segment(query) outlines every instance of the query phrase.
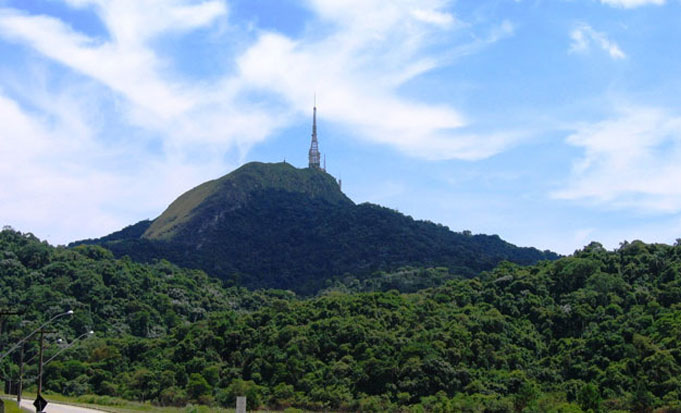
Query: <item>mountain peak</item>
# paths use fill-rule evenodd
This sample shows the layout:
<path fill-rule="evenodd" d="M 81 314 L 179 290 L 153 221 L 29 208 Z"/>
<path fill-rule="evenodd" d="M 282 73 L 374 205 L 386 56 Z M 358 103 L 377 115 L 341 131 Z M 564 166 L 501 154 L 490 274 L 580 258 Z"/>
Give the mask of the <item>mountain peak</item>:
<path fill-rule="evenodd" d="M 193 188 L 179 197 L 154 222 L 144 221 L 98 240 L 86 241 L 110 248 L 116 256 L 127 255 L 136 260 L 147 261 L 164 258 L 183 266 L 202 269 L 231 283 L 252 288 L 277 288 L 290 289 L 303 294 L 313 294 L 328 286 L 329 282 L 346 274 L 362 277 L 370 276 L 378 271 L 393 271 L 403 267 L 445 267 L 452 275 L 473 276 L 506 260 L 522 264 L 531 264 L 539 260 L 556 258 L 555 254 L 512 245 L 495 236 L 452 232 L 446 227 L 429 222 L 415 220 L 396 211 L 370 204 L 355 204 L 342 193 L 336 180 L 322 169 L 315 167 L 300 169 L 285 163 L 272 164 L 252 162 L 226 175 Z"/>
<path fill-rule="evenodd" d="M 187 224 L 198 219 L 204 226 L 217 221 L 227 212 L 235 210 L 243 206 L 255 195 L 262 192 L 280 191 L 305 195 L 310 198 L 324 201 L 333 204 L 354 204 L 351 200 L 343 194 L 336 180 L 323 170 L 312 168 L 299 169 L 286 162 L 274 163 L 250 162 L 220 178 L 206 182 L 188 191 L 175 200 L 149 227 L 143 234 L 143 238 L 155 240 L 168 240 L 174 238 L 186 228 Z"/>

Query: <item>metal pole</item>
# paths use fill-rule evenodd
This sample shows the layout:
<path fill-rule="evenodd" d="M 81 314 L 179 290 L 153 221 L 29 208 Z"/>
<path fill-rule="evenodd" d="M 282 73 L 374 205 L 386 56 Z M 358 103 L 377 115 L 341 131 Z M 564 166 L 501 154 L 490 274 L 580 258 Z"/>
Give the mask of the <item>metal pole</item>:
<path fill-rule="evenodd" d="M 18 385 L 17 394 L 17 405 L 20 406 L 22 397 L 23 385 L 24 362 L 24 347 L 22 344 L 20 356 L 20 361 L 19 368 L 20 368 Z"/>
<path fill-rule="evenodd" d="M 44 362 L 44 338 L 45 334 L 56 333 L 56 331 L 52 331 L 41 329 L 40 332 L 40 337 L 39 360 L 39 370 L 38 377 L 37 400 L 42 398 L 42 378 Z M 36 407 L 36 412 L 41 413 L 41 410 Z"/>
<path fill-rule="evenodd" d="M 2 331 L 4 326 L 5 320 L 5 316 L 10 315 L 17 315 L 21 314 L 21 312 L 12 310 L 0 310 L 0 341 L 1 339 Z M 0 402 L 0 413 L 5 413 L 5 408 L 4 403 L 1 399 Z M 11 386 L 11 380 L 10 382 L 10 388 Z M 0 360 L 2 360 L 3 356 Z"/>
<path fill-rule="evenodd" d="M 45 331 L 41 329 L 40 334 L 40 338 L 39 361 L 39 366 L 38 381 L 37 394 L 39 398 L 41 396 L 42 386 L 42 382 L 43 360 L 44 337 L 44 335 Z"/>

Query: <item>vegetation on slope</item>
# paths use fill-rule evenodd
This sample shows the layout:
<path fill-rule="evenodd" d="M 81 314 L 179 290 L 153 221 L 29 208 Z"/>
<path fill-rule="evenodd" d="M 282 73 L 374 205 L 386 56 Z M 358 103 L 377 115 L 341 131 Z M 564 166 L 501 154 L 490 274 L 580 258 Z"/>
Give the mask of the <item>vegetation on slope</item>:
<path fill-rule="evenodd" d="M 73 395 L 93 393 L 179 406 L 189 401 L 232 406 L 235 394 L 247 394 L 251 403 L 276 407 L 295 406 L 321 410 L 433 412 L 571 412 L 590 411 L 677 412 L 681 406 L 681 245 L 649 245 L 636 241 L 611 252 L 594 243 L 570 257 L 526 267 L 505 263 L 476 279 L 451 280 L 441 286 L 405 295 L 396 291 L 348 294 L 332 291 L 316 298 L 300 299 L 282 291 L 252 293 L 244 290 L 226 289 L 199 272 L 180 269 L 162 261 L 149 266 L 111 258 L 101 248 L 83 247 L 73 250 L 50 247 L 29 236 L 6 230 L 0 236 L 0 289 L 4 292 L 2 306 L 27 308 L 25 319 L 42 319 L 67 304 L 79 310 L 65 330 L 95 325 L 99 335 L 48 366 L 44 383 L 47 389 Z M 11 335 L 2 340 L 17 340 L 23 328 L 16 317 L 10 319 Z M 5 374 L 16 374 L 16 366 L 5 366 Z"/>
<path fill-rule="evenodd" d="M 171 240 L 179 236 L 187 236 L 187 232 L 201 231 L 212 227 L 223 212 L 238 209 L 247 204 L 252 193 L 274 189 L 291 193 L 304 194 L 313 199 L 320 199 L 333 204 L 352 204 L 352 202 L 339 191 L 337 182 L 329 175 L 314 169 L 298 169 L 287 163 L 265 164 L 257 162 L 252 162 L 219 179 L 206 182 L 183 194 L 168 207 L 144 232 L 143 238 L 153 240 Z M 197 224 L 203 228 L 197 229 Z"/>
<path fill-rule="evenodd" d="M 340 190 L 332 177 L 322 171 L 311 169 L 297 169 L 287 164 L 265 164 L 251 163 L 216 181 L 211 181 L 184 194 L 153 222 L 144 221 L 102 239 L 84 241 L 102 245 L 110 249 L 119 257 L 127 255 L 136 261 L 149 262 L 162 257 L 184 267 L 199 268 L 232 284 L 254 288 L 273 288 L 290 289 L 302 294 L 311 295 L 326 287 L 335 280 L 348 274 L 365 278 L 377 271 L 394 271 L 403 266 L 430 267 L 443 266 L 450 272 L 469 277 L 490 269 L 503 260 L 524 264 L 532 264 L 543 259 L 555 259 L 558 255 L 530 248 L 519 248 L 494 236 L 452 232 L 447 227 L 413 219 L 390 209 L 370 204 L 355 205 Z"/>

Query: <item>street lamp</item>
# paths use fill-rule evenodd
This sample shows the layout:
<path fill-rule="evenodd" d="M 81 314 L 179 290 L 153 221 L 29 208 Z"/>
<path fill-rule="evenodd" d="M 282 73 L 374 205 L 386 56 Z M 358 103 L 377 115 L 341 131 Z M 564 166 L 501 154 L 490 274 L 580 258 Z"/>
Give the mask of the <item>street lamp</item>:
<path fill-rule="evenodd" d="M 73 341 L 62 348 L 55 354 L 44 362 L 43 365 L 44 366 L 51 362 L 54 359 L 63 352 L 71 347 L 75 344 L 75 342 L 86 336 L 90 336 L 94 335 L 94 331 L 91 330 L 87 332 L 74 339 Z"/>
<path fill-rule="evenodd" d="M 41 331 L 40 353 L 39 355 L 40 361 L 39 361 L 38 384 L 37 393 L 39 398 L 41 396 L 42 388 L 42 383 L 43 369 L 44 365 L 46 365 L 61 353 L 72 346 L 76 341 L 85 336 L 94 334 L 94 331 L 90 330 L 75 339 L 69 344 L 63 348 L 45 362 L 43 360 L 43 331 Z"/>
<path fill-rule="evenodd" d="M 27 360 L 24 360 L 23 363 L 25 364 L 29 364 L 35 360 L 38 357 L 39 353 L 35 353 L 32 357 Z M 58 338 L 56 341 L 56 343 L 62 345 L 60 344 L 64 341 L 62 338 Z M 45 362 L 44 364 L 46 364 Z"/>
<path fill-rule="evenodd" d="M 51 318 L 34 330 L 29 334 L 23 338 L 6 352 L 0 356 L 0 361 L 10 354 L 14 351 L 37 332 L 41 330 L 41 340 L 42 336 L 43 328 L 58 318 L 68 315 L 72 315 L 74 313 L 72 309 L 67 311 L 56 315 Z M 0 408 L 4 408 L 3 404 L 0 400 Z"/>
<path fill-rule="evenodd" d="M 35 376 L 25 380 L 30 381 L 37 379 L 42 380 L 42 368 L 48 364 L 63 352 L 73 346 L 77 341 L 86 336 L 90 336 L 94 334 L 94 331 L 90 330 L 76 338 L 70 343 L 63 347 L 56 353 L 51 357 L 42 363 L 42 367 L 39 369 L 41 372 L 39 376 Z M 19 385 L 17 393 L 17 403 L 21 404 L 21 400 L 24 380 L 23 375 L 23 364 L 29 364 L 40 354 L 36 354 L 28 360 L 24 362 L 22 356 L 22 363 L 20 367 Z M 57 339 L 57 343 L 61 343 L 65 340 Z"/>
<path fill-rule="evenodd" d="M 68 311 L 56 315 L 41 325 L 33 331 L 28 335 L 22 339 L 6 352 L 0 356 L 0 361 L 4 359 L 8 355 L 14 351 L 27 340 L 31 337 L 37 332 L 41 330 L 50 323 L 58 318 L 68 315 L 73 315 L 73 310 L 68 310 Z"/>

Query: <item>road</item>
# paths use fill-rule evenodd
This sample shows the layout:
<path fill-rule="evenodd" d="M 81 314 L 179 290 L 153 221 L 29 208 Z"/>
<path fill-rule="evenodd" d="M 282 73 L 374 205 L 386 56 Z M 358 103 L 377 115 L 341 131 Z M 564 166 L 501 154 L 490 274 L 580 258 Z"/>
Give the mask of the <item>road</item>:
<path fill-rule="evenodd" d="M 44 411 L 47 413 L 102 413 L 102 411 L 78 407 L 59 404 L 51 403 L 48 399 L 48 404 Z M 35 408 L 33 405 L 33 400 L 27 400 L 23 399 L 21 403 L 21 407 L 30 411 L 35 412 Z"/>

